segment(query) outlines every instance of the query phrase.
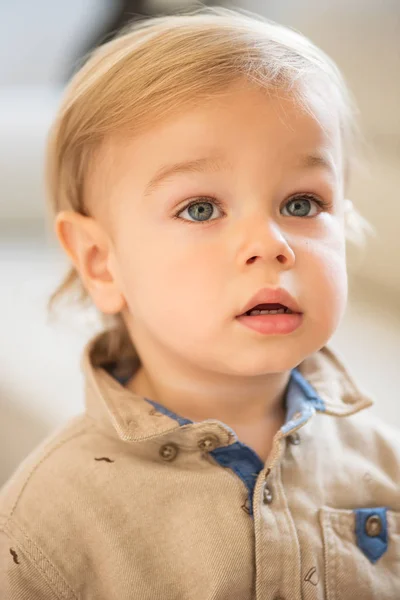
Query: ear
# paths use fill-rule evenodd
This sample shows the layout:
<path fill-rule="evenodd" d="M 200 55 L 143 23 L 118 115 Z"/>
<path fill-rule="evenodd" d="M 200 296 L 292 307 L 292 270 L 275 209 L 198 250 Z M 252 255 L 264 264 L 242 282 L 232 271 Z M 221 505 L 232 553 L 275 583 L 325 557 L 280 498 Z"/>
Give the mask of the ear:
<path fill-rule="evenodd" d="M 82 282 L 98 309 L 102 312 L 108 314 L 114 314 L 120 312 L 125 306 L 125 299 L 117 284 L 116 274 L 113 270 L 113 258 L 112 245 L 109 238 L 103 229 L 94 218 L 85 216 L 73 211 L 62 211 L 56 215 L 55 224 L 55 231 L 61 245 L 78 272 Z"/>

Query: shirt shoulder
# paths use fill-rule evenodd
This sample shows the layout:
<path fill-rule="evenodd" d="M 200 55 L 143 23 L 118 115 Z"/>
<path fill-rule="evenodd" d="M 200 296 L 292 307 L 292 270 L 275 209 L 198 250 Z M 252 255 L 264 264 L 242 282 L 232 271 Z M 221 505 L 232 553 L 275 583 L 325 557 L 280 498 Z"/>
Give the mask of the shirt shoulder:
<path fill-rule="evenodd" d="M 74 417 L 52 432 L 27 455 L 0 489 L 0 515 L 11 518 L 17 515 L 22 516 L 22 507 L 31 494 L 36 506 L 47 500 L 49 492 L 55 485 L 59 486 L 67 477 L 68 472 L 67 463 L 72 464 L 76 455 L 80 454 L 85 444 L 82 440 L 89 434 L 93 427 L 92 421 L 84 415 Z M 26 518 L 30 519 L 31 515 L 27 514 Z"/>
<path fill-rule="evenodd" d="M 326 436 L 328 431 L 328 438 L 331 442 L 332 457 L 338 456 L 342 458 L 342 464 L 354 465 L 364 469 L 366 478 L 370 469 L 385 476 L 386 484 L 391 485 L 398 490 L 400 489 L 400 429 L 386 422 L 371 409 L 367 409 L 346 417 L 332 417 L 327 420 L 322 435 Z"/>
<path fill-rule="evenodd" d="M 21 529 L 17 529 L 16 523 L 7 521 L 4 517 L 0 517 L 0 596 L 2 600 L 31 600 L 35 598 L 42 600 L 53 600 L 57 599 L 70 600 L 78 600 L 77 596 L 66 582 L 62 574 L 48 558 L 26 532 Z"/>
<path fill-rule="evenodd" d="M 69 514 L 74 511 L 74 505 L 82 484 L 79 465 L 84 461 L 85 454 L 90 453 L 98 433 L 91 420 L 84 415 L 78 415 L 47 436 L 20 464 L 0 490 L 0 597 L 5 600 L 39 598 L 46 600 L 61 598 L 67 600 L 80 597 L 73 587 L 62 556 L 69 555 L 68 564 L 74 568 L 74 545 L 78 545 L 79 536 L 71 534 Z"/>

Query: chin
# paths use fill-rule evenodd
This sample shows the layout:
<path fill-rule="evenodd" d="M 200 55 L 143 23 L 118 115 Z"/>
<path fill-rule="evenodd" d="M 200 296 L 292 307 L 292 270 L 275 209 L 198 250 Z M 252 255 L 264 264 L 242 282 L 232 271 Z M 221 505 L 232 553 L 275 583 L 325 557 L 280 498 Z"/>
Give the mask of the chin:
<path fill-rule="evenodd" d="M 318 338 L 310 336 L 276 336 L 274 340 L 270 340 L 270 344 L 267 343 L 264 348 L 259 347 L 251 349 L 243 350 L 240 354 L 240 363 L 237 364 L 237 371 L 250 376 L 289 371 L 298 366 L 304 359 L 318 351 L 325 345 L 330 336 L 323 336 L 319 335 Z"/>
<path fill-rule="evenodd" d="M 291 370 L 299 364 L 304 359 L 304 353 L 298 352 L 295 355 L 289 348 L 285 351 L 277 353 L 275 351 L 272 356 L 267 353 L 257 353 L 257 357 L 254 353 L 249 353 L 249 357 L 244 358 L 244 352 L 241 354 L 240 361 L 236 366 L 233 361 L 229 366 L 229 371 L 233 374 L 252 377 L 266 375 L 270 373 L 283 373 Z"/>

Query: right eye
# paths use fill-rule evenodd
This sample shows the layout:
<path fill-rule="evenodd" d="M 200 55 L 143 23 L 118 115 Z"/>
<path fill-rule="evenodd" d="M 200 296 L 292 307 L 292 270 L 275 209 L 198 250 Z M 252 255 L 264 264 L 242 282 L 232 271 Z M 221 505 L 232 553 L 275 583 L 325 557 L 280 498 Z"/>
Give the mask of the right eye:
<path fill-rule="evenodd" d="M 213 205 L 222 211 L 221 203 L 214 198 L 205 198 L 190 202 L 186 207 L 180 209 L 178 213 L 175 214 L 173 218 L 180 219 L 188 222 L 195 223 L 201 223 L 208 222 L 216 219 L 211 219 L 207 218 L 214 214 Z M 195 220 L 187 219 L 183 219 L 179 216 L 186 211 L 188 211 L 189 216 Z"/>

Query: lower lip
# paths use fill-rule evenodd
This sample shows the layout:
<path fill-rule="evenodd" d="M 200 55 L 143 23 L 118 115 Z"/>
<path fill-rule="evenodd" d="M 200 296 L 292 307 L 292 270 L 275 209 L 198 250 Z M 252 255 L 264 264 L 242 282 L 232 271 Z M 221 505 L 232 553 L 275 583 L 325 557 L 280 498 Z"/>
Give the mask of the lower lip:
<path fill-rule="evenodd" d="M 272 314 L 250 316 L 244 315 L 237 317 L 237 320 L 247 327 L 262 334 L 287 334 L 293 332 L 301 325 L 303 317 L 303 313 L 294 313 L 292 314 Z"/>

